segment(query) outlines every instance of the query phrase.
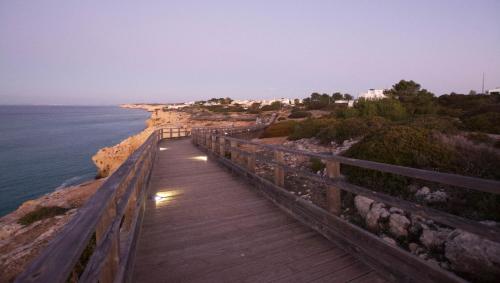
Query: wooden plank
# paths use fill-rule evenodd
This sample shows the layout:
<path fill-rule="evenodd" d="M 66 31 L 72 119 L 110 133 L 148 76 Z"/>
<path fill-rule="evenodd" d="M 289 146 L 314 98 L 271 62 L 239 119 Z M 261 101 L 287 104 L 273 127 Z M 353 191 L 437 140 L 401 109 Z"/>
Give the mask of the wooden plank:
<path fill-rule="evenodd" d="M 197 161 L 191 157 L 199 156 L 200 152 L 187 141 L 168 141 L 167 147 L 173 150 L 159 152 L 160 157 L 154 167 L 152 175 L 151 188 L 153 195 L 156 190 L 164 190 L 173 186 L 183 192 L 160 207 L 151 200 L 148 201 L 137 252 L 133 279 L 138 282 L 168 281 L 175 282 L 204 281 L 239 281 L 255 279 L 276 278 L 287 273 L 288 266 L 306 257 L 309 265 L 320 264 L 325 261 L 325 256 L 322 252 L 330 251 L 329 257 L 344 256 L 350 260 L 355 261 L 352 257 L 316 233 L 280 211 L 276 206 L 258 194 L 243 180 L 235 177 L 212 161 L 214 157 L 220 155 L 211 153 L 207 162 Z M 365 266 L 366 273 L 373 270 Z M 279 272 L 272 266 L 280 266 Z"/>
<path fill-rule="evenodd" d="M 247 172 L 242 168 L 226 160 L 218 160 L 223 164 L 231 168 L 236 173 L 249 177 L 249 181 L 255 184 L 259 190 L 278 205 L 285 211 L 306 225 L 317 231 L 333 242 L 344 248 L 359 259 L 379 271 L 391 281 L 400 281 L 415 280 L 419 282 L 466 282 L 455 275 L 429 263 L 401 249 L 388 244 L 376 236 L 335 216 L 320 208 L 260 177 Z"/>

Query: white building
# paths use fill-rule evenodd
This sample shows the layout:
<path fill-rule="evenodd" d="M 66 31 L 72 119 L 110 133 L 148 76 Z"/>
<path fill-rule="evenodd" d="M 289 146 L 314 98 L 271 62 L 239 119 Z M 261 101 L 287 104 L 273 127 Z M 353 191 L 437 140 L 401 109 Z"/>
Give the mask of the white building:
<path fill-rule="evenodd" d="M 358 98 L 363 98 L 369 100 L 373 100 L 382 99 L 387 97 L 384 93 L 384 89 L 369 89 L 368 91 L 359 95 Z"/>
<path fill-rule="evenodd" d="M 500 94 L 500 87 L 496 87 L 498 88 L 491 89 L 486 91 L 487 94 Z"/>
<path fill-rule="evenodd" d="M 334 103 L 337 104 L 347 104 L 348 107 L 353 107 L 354 105 L 354 100 L 335 100 Z"/>

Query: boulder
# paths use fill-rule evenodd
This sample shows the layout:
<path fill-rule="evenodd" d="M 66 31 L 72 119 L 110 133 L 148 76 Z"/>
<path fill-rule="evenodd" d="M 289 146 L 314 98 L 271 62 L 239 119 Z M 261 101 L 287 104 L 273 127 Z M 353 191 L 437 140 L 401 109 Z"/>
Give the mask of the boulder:
<path fill-rule="evenodd" d="M 410 225 L 410 220 L 406 217 L 404 215 L 398 214 L 391 214 L 389 218 L 389 229 L 391 233 L 391 234 L 397 237 L 407 237 L 408 235 L 408 228 Z"/>
<path fill-rule="evenodd" d="M 430 189 L 428 187 L 424 186 L 425 187 L 421 187 L 415 194 L 416 197 L 420 199 L 426 199 L 424 198 L 430 194 Z"/>
<path fill-rule="evenodd" d="M 393 239 L 387 236 L 383 236 L 382 239 L 382 240 L 391 245 L 397 246 L 397 242 Z"/>
<path fill-rule="evenodd" d="M 365 221 L 368 228 L 374 232 L 378 231 L 379 227 L 379 221 L 383 221 L 387 219 L 390 215 L 389 211 L 386 209 L 384 204 L 380 203 L 373 203 L 369 212 L 367 213 Z"/>
<path fill-rule="evenodd" d="M 440 190 L 433 192 L 427 187 L 425 186 L 421 188 L 414 194 L 416 198 L 424 201 L 427 203 L 439 203 L 447 201 L 449 198 L 446 192 Z"/>
<path fill-rule="evenodd" d="M 375 201 L 373 200 L 363 196 L 361 196 L 359 195 L 354 198 L 354 203 L 357 210 L 360 215 L 364 218 L 366 218 L 366 216 L 370 209 L 371 204 Z"/>
<path fill-rule="evenodd" d="M 435 230 L 427 229 L 423 229 L 420 238 L 420 242 L 428 249 L 441 249 L 447 238 L 450 231 L 446 229 L 440 229 L 436 231 Z"/>
<path fill-rule="evenodd" d="M 494 282 L 500 275 L 500 243 L 488 240 L 471 233 L 470 233 L 457 229 L 449 234 L 445 246 L 445 256 L 449 261 L 452 269 L 456 271 L 481 280 Z"/>
<path fill-rule="evenodd" d="M 404 215 L 404 211 L 402 209 L 395 207 L 391 207 L 389 210 L 390 213 L 393 214 L 391 213 L 395 213 L 399 214 Z"/>

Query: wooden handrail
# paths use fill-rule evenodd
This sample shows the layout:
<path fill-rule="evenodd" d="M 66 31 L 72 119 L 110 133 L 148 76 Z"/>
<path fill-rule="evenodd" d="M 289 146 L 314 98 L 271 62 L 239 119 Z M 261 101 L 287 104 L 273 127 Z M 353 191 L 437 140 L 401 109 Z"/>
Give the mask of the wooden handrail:
<path fill-rule="evenodd" d="M 165 128 L 161 127 L 154 130 L 144 143 L 128 157 L 126 161 L 111 175 L 68 223 L 63 228 L 44 250 L 28 267 L 25 271 L 16 278 L 15 282 L 65 282 L 69 281 L 90 282 L 120 282 L 125 281 L 129 278 L 134 255 L 135 245 L 142 220 L 145 204 L 146 193 L 152 169 L 160 140 L 190 136 L 191 130 L 182 128 Z M 87 248 L 90 241 L 95 235 L 96 245 L 80 277 L 75 279 L 74 267 L 80 259 L 82 252 Z"/>
<path fill-rule="evenodd" d="M 315 153 L 292 149 L 276 145 L 268 145 L 221 134 L 219 132 L 205 129 L 193 129 L 193 143 L 210 153 L 215 159 L 239 174 L 248 178 L 268 197 L 293 216 L 333 241 L 342 244 L 352 245 L 349 249 L 355 254 L 360 254 L 360 259 L 377 268 L 385 270 L 398 281 L 409 279 L 419 279 L 423 282 L 441 281 L 446 282 L 463 282 L 462 279 L 438 267 L 433 266 L 413 255 L 387 243 L 339 217 L 341 200 L 340 190 L 364 196 L 440 223 L 479 235 L 493 241 L 500 241 L 500 229 L 454 215 L 366 188 L 347 183 L 340 175 L 340 165 L 342 164 L 455 186 L 493 194 L 500 194 L 500 181 L 485 179 L 419 169 L 333 155 Z M 294 173 L 327 186 L 327 211 L 294 195 L 284 189 L 284 172 Z M 283 153 L 317 158 L 326 161 L 328 176 L 320 176 L 288 166 L 282 162 Z M 275 169 L 273 182 L 258 176 L 255 172 L 255 159 L 272 165 Z M 381 263 L 377 257 L 372 258 L 374 251 L 384 251 L 388 254 L 379 256 L 390 260 Z M 212 141 L 208 147 L 206 143 L 200 143 L 200 134 Z M 255 148 L 261 148 L 274 155 L 264 156 Z M 331 238 L 332 234 L 341 238 Z M 421 274 L 421 269 L 425 270 L 426 274 Z M 230 152 L 230 159 L 225 155 Z M 243 161 L 246 156 L 247 164 Z M 238 148 L 245 145 L 245 149 Z M 393 262 L 395 259 L 402 262 Z M 350 231 L 347 235 L 344 231 Z M 367 241 L 359 241 L 363 238 Z"/>
<path fill-rule="evenodd" d="M 365 160 L 356 159 L 335 155 L 330 155 L 315 153 L 287 148 L 283 146 L 273 145 L 269 145 L 231 137 L 226 137 L 227 140 L 233 140 L 242 144 L 252 145 L 268 149 L 272 151 L 278 151 L 310 157 L 326 160 L 330 160 L 353 166 L 382 172 L 391 173 L 403 176 L 455 186 L 474 190 L 496 194 L 500 194 L 500 181 L 466 176 L 455 174 L 438 172 L 389 164 Z"/>

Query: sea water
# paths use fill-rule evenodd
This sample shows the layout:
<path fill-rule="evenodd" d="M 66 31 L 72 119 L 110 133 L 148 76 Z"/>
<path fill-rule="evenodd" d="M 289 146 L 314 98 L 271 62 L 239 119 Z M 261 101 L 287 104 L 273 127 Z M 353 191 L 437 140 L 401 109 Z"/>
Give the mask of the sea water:
<path fill-rule="evenodd" d="M 145 128 L 145 120 L 149 117 L 149 113 L 143 110 L 122 109 L 117 106 L 0 106 L 0 217 L 14 210 L 25 201 L 53 191 L 57 188 L 76 184 L 96 177 L 96 168 L 90 158 L 101 148 L 114 145 L 131 135 L 138 133 Z"/>

